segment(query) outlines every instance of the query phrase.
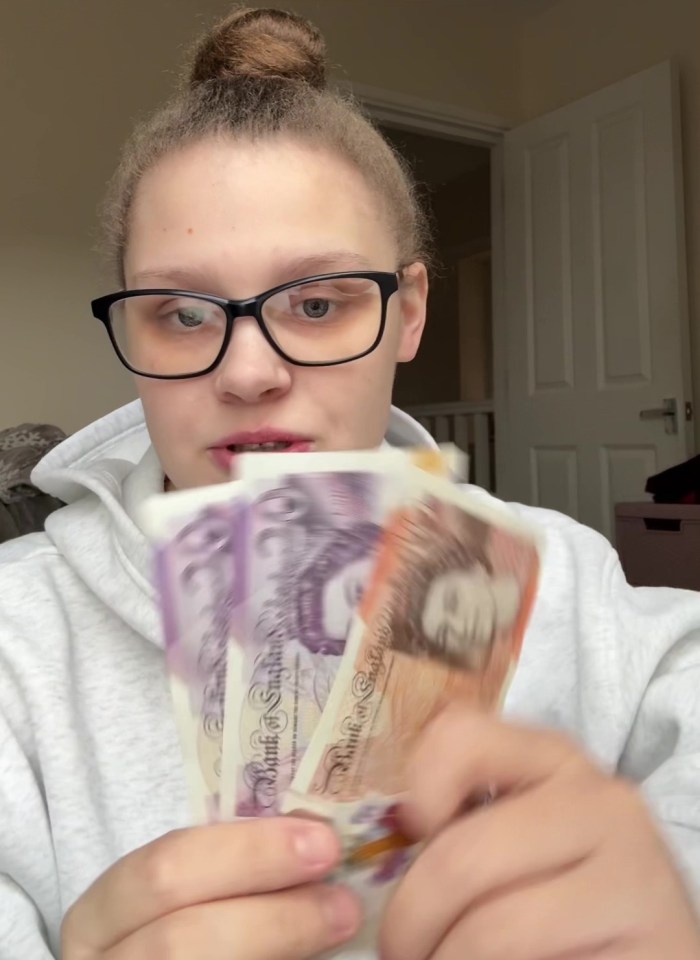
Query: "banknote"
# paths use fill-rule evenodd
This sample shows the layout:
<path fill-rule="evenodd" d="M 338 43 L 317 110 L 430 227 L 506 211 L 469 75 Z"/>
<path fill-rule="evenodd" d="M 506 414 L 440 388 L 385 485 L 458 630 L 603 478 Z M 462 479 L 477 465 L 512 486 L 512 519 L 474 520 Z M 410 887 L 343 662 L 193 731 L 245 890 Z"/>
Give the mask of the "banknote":
<path fill-rule="evenodd" d="M 259 458 L 260 476 L 253 480 L 248 469 L 242 482 L 248 506 L 248 534 L 245 560 L 246 594 L 232 611 L 227 667 L 221 796 L 221 812 L 225 818 L 278 815 L 282 796 L 291 783 L 327 701 L 343 653 L 352 617 L 370 576 L 389 501 L 396 496 L 397 485 L 386 483 L 387 458 L 367 458 L 363 472 L 363 457 L 333 458 L 333 470 L 313 469 L 314 454 L 304 454 L 304 464 L 290 464 L 299 471 L 266 477 L 266 456 Z"/>
<path fill-rule="evenodd" d="M 413 465 L 434 475 L 450 479 L 456 482 L 467 482 L 469 470 L 469 458 L 467 453 L 453 443 L 441 443 L 437 448 L 419 447 L 402 448 Z"/>
<path fill-rule="evenodd" d="M 330 472 L 340 470 L 365 470 L 400 473 L 406 465 L 412 465 L 434 475 L 458 481 L 467 480 L 469 461 L 468 455 L 453 443 L 444 443 L 434 447 L 408 447 L 400 448 L 385 446 L 377 450 L 365 451 L 343 451 L 296 453 L 244 453 L 235 458 L 233 467 L 236 479 L 271 477 L 292 473 Z"/>
<path fill-rule="evenodd" d="M 143 511 L 142 524 L 155 542 L 155 583 L 161 615 L 167 665 L 176 721 L 180 737 L 193 814 L 196 822 L 207 822 L 218 819 L 225 703 L 226 658 L 232 610 L 241 603 L 247 588 L 246 550 L 247 503 L 236 495 L 231 484 L 215 488 L 181 494 L 175 493 L 152 498 Z"/>
<path fill-rule="evenodd" d="M 356 612 L 339 670 L 324 712 L 282 804 L 283 812 L 307 812 L 332 820 L 344 842 L 345 863 L 341 878 L 362 893 L 369 919 L 356 948 L 370 944 L 384 901 L 414 854 L 397 828 L 395 813 L 405 791 L 407 761 L 424 728 L 449 702 L 456 701 L 484 711 L 498 710 L 516 664 L 537 587 L 541 546 L 531 530 L 450 484 L 413 469 L 406 500 L 386 520 L 372 578 Z"/>
<path fill-rule="evenodd" d="M 400 472 L 407 462 L 406 450 L 399 448 L 387 447 L 376 450 L 336 451 L 314 451 L 302 453 L 268 452 L 248 452 L 237 455 L 234 461 L 235 479 L 245 481 L 278 478 L 295 474 L 310 475 L 318 473 L 324 474 L 335 473 L 369 473 L 385 475 L 392 472 Z"/>
<path fill-rule="evenodd" d="M 463 455 L 455 449 L 405 451 L 401 449 L 293 454 L 245 454 L 237 458 L 236 475 L 246 487 L 250 513 L 247 562 L 248 590 L 244 603 L 234 612 L 227 671 L 221 805 L 224 817 L 272 815 L 279 812 L 280 800 L 294 776 L 325 705 L 337 671 L 353 615 L 372 570 L 378 538 L 390 507 L 399 502 L 406 465 L 412 463 L 445 477 L 460 466 Z"/>
<path fill-rule="evenodd" d="M 140 523 L 155 545 L 156 588 L 162 621 L 171 690 L 195 822 L 203 822 L 219 818 L 219 795 L 224 771 L 222 760 L 228 651 L 234 656 L 233 674 L 239 676 L 244 665 L 240 663 L 241 644 L 233 644 L 230 632 L 233 610 L 238 612 L 239 627 L 250 566 L 247 532 L 249 502 L 242 483 L 227 483 L 193 490 L 156 495 L 147 499 L 140 512 Z M 275 455 L 252 456 L 247 475 L 279 476 L 282 466 L 289 472 L 306 473 L 310 468 L 350 472 L 358 469 L 383 474 L 403 461 L 400 453 L 390 450 L 380 452 L 343 453 L 330 455 L 286 455 L 282 461 Z M 311 700 L 306 686 L 295 691 L 299 719 L 310 723 L 326 698 L 333 679 L 337 654 L 307 652 L 308 646 L 300 652 L 307 657 L 297 676 L 311 687 Z M 355 500 L 343 496 L 332 505 L 335 516 L 360 516 Z M 433 469 L 445 469 L 445 461 L 430 460 Z M 351 565 L 345 575 L 358 577 L 358 567 Z M 240 688 L 233 688 L 232 700 L 243 695 Z M 227 789 L 230 793 L 231 767 L 227 771 Z M 263 695 L 264 687 L 252 686 L 259 696 Z M 305 744 L 308 732 L 300 737 L 300 744 Z M 341 616 L 342 605 L 337 605 L 336 615 Z"/>

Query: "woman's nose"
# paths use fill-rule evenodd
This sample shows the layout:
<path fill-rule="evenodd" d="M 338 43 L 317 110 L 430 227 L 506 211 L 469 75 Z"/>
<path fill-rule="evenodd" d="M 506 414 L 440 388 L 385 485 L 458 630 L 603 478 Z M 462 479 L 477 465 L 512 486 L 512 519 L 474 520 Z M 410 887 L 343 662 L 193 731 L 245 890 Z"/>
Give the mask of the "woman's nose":
<path fill-rule="evenodd" d="M 239 317 L 235 321 L 231 338 L 226 352 L 214 373 L 217 392 L 224 399 L 234 399 L 246 403 L 255 403 L 261 400 L 271 400 L 286 393 L 291 386 L 292 372 L 290 365 L 279 356 L 268 342 L 253 317 Z"/>

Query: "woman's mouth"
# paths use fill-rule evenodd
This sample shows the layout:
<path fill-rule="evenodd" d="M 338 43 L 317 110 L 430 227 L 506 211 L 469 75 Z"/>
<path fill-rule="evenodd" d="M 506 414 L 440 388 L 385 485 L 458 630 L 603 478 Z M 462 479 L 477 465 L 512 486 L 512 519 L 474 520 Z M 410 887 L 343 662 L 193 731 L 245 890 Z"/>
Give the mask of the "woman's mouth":
<path fill-rule="evenodd" d="M 210 453 L 215 463 L 230 477 L 233 472 L 233 462 L 238 455 L 251 452 L 307 452 L 312 449 L 313 443 L 311 439 L 295 435 L 266 430 L 255 433 L 240 434 L 225 438 L 210 448 Z"/>
<path fill-rule="evenodd" d="M 226 449 L 234 453 L 273 451 L 289 450 L 292 445 L 292 441 L 272 441 L 257 444 L 253 443 L 233 444 L 227 445 Z"/>

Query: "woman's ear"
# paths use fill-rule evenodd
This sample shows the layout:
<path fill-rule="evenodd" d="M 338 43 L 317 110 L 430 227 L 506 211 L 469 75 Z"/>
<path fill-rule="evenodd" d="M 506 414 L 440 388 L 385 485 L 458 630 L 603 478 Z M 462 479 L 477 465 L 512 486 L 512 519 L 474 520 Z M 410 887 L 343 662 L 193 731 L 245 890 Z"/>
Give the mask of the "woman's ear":
<path fill-rule="evenodd" d="M 417 262 L 403 269 L 399 289 L 401 316 L 401 331 L 397 356 L 397 362 L 407 362 L 413 360 L 418 350 L 426 320 L 428 288 L 428 278 L 425 264 Z"/>

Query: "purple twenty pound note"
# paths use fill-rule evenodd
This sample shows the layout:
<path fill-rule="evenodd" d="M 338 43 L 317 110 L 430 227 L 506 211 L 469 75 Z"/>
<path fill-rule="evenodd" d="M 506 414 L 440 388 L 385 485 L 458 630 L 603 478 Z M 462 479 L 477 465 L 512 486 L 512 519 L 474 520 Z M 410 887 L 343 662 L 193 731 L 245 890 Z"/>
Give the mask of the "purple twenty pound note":
<path fill-rule="evenodd" d="M 251 482 L 247 539 L 237 541 L 237 550 L 246 544 L 246 557 L 241 561 L 247 573 L 247 591 L 243 603 L 232 611 L 232 642 L 228 658 L 221 805 L 222 817 L 277 815 L 281 797 L 290 784 L 318 722 L 336 674 L 354 612 L 372 571 L 383 520 L 382 476 L 350 471 L 291 475 Z"/>
<path fill-rule="evenodd" d="M 223 503 L 204 504 L 156 548 L 156 585 L 159 593 L 167 660 L 176 718 L 181 738 L 196 819 L 210 821 L 218 818 L 225 699 L 226 661 L 232 609 L 240 606 L 246 593 L 245 545 L 248 508 L 244 500 L 230 500 Z"/>

